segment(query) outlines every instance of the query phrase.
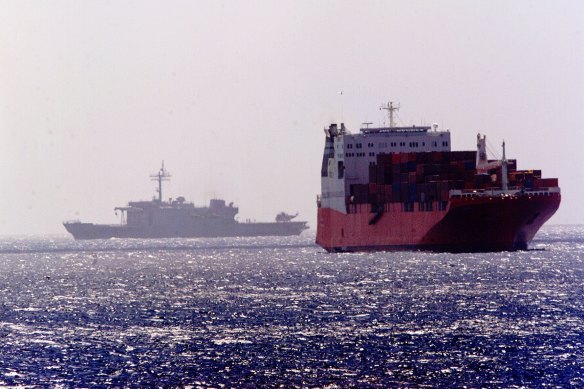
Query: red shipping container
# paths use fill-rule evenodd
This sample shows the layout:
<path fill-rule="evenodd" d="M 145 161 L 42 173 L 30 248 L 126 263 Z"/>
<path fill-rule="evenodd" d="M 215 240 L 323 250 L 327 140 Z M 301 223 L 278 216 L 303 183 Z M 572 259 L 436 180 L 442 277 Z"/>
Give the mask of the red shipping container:
<path fill-rule="evenodd" d="M 548 188 L 557 187 L 559 186 L 557 178 L 546 178 L 540 180 L 542 189 L 543 188 Z"/>

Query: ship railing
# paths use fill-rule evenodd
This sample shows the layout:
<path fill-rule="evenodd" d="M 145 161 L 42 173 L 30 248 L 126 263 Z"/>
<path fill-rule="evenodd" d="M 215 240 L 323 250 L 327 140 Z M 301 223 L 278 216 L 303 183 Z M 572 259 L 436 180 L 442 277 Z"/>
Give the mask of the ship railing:
<path fill-rule="evenodd" d="M 72 220 L 67 220 L 63 221 L 63 224 L 79 224 L 90 225 L 94 225 L 94 223 L 88 222 L 83 222 L 79 219 L 70 219 Z M 120 224 L 118 223 L 116 224 L 99 224 L 100 227 L 120 227 Z M 128 224 L 122 224 L 122 226 L 126 226 Z"/>
<path fill-rule="evenodd" d="M 360 128 L 360 131 L 365 134 L 388 133 L 417 133 L 428 132 L 431 127 L 429 126 L 423 126 L 419 127 L 413 126 L 407 127 L 389 127 L 367 128 Z"/>
<path fill-rule="evenodd" d="M 542 188 L 531 190 L 527 190 L 522 194 L 529 196 L 548 196 L 558 194 L 562 193 L 561 192 L 559 187 L 553 187 L 551 188 Z"/>
<path fill-rule="evenodd" d="M 540 188 L 536 190 L 533 191 L 543 192 L 560 193 L 561 193 L 560 187 L 542 187 L 544 188 Z"/>
<path fill-rule="evenodd" d="M 560 194 L 560 188 L 556 187 L 532 189 L 526 189 L 522 187 L 511 187 L 507 190 L 497 189 L 472 189 L 458 190 L 454 189 L 449 191 L 449 198 L 469 198 L 492 197 L 525 196 L 523 195 L 532 196 L 549 196 L 553 194 Z"/>

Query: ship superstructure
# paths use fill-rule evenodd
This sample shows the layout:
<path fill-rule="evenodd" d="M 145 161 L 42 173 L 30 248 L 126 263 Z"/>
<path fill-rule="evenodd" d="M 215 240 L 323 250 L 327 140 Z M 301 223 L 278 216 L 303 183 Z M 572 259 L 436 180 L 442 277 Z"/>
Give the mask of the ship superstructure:
<path fill-rule="evenodd" d="M 305 221 L 291 221 L 296 215 L 277 216 L 277 222 L 253 222 L 241 223 L 234 219 L 240 210 L 231 203 L 227 204 L 223 199 L 214 199 L 210 200 L 209 206 L 197 207 L 192 202 L 188 202 L 181 196 L 164 202 L 162 193 L 163 182 L 169 180 L 170 174 L 164 169 L 164 162 L 159 172 L 150 177 L 157 182 L 157 192 L 158 196 L 150 201 L 130 201 L 127 206 L 114 208 L 116 214 L 120 213 L 120 224 L 98 224 L 73 221 L 64 223 L 65 228 L 77 239 L 138 238 L 206 237 L 253 236 L 276 236 L 297 235 L 308 228 Z"/>
<path fill-rule="evenodd" d="M 437 126 L 396 126 L 392 116 L 399 107 L 390 103 L 381 107 L 389 112 L 389 127 L 369 128 L 369 123 L 356 134 L 351 134 L 343 125 L 331 124 L 325 131 L 325 144 L 321 169 L 321 193 L 317 200 L 318 210 L 317 243 L 329 251 L 391 250 L 408 248 L 451 251 L 480 251 L 525 249 L 541 225 L 550 218 L 559 206 L 561 196 L 557 178 L 543 179 L 539 170 L 517 170 L 516 160 L 507 160 L 503 146 L 503 158 L 495 160 L 486 159 L 486 136 L 477 135 L 477 151 L 451 151 L 450 131 L 439 130 Z"/>

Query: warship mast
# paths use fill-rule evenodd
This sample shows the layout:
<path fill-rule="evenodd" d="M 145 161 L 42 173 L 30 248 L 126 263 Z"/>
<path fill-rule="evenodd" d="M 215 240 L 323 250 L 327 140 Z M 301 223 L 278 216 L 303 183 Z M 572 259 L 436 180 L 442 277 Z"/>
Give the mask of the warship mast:
<path fill-rule="evenodd" d="M 165 170 L 164 165 L 164 161 L 162 161 L 162 165 L 159 171 L 155 174 L 150 175 L 152 181 L 157 181 L 158 183 L 158 187 L 157 191 L 159 196 L 158 197 L 159 202 L 162 203 L 162 181 L 169 181 L 171 176 L 170 173 Z"/>

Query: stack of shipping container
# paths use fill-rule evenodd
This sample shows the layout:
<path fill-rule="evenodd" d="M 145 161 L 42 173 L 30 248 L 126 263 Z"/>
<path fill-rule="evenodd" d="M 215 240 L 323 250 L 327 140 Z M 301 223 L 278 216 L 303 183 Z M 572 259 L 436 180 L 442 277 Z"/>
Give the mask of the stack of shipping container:
<path fill-rule="evenodd" d="M 349 204 L 371 204 L 371 211 L 375 211 L 380 205 L 391 203 L 399 203 L 406 204 L 405 210 L 414 210 L 413 204 L 418 203 L 417 209 L 421 211 L 431 211 L 438 203 L 438 207 L 445 207 L 449 199 L 449 190 L 456 189 L 465 191 L 497 189 L 501 189 L 501 168 L 492 169 L 486 174 L 476 174 L 476 151 L 453 151 L 445 152 L 401 153 L 378 154 L 376 161 L 369 166 L 369 184 L 351 184 Z M 540 170 L 516 171 L 516 160 L 507 160 L 508 186 L 521 189 L 536 190 L 540 188 L 557 186 L 557 179 L 542 179 Z"/>

